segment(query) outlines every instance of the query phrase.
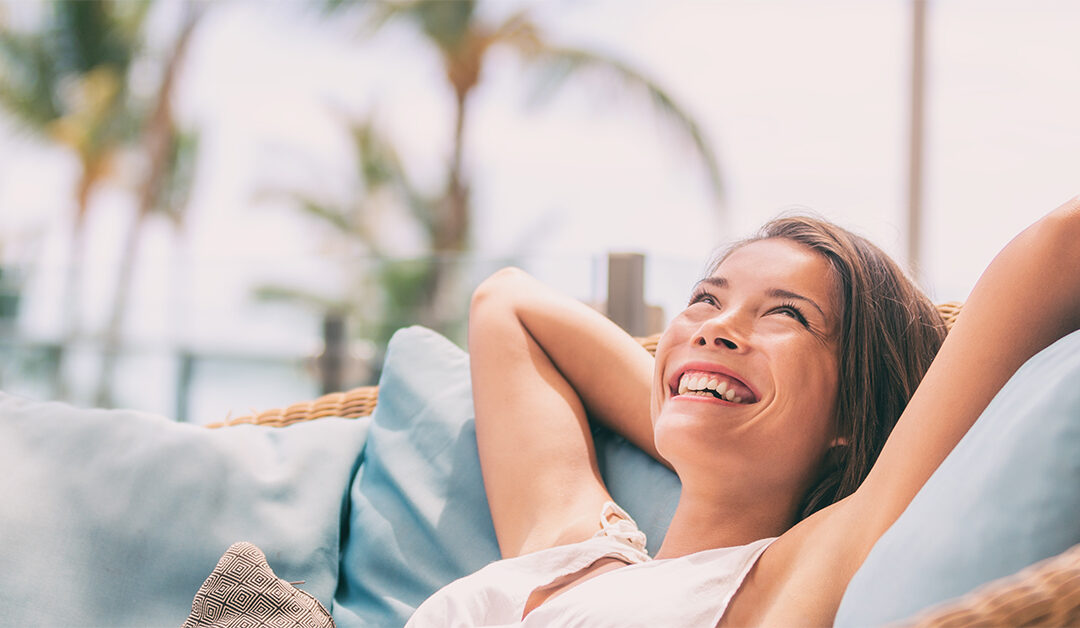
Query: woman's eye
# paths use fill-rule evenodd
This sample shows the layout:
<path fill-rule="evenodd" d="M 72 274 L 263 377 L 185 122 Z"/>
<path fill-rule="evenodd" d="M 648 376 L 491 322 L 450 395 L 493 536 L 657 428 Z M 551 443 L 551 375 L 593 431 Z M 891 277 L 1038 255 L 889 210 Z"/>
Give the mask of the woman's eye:
<path fill-rule="evenodd" d="M 804 326 L 807 326 L 807 322 L 801 311 L 796 306 L 784 305 L 774 309 L 773 312 L 779 313 L 790 317 L 794 319 Z"/>
<path fill-rule="evenodd" d="M 699 303 L 703 303 L 714 306 L 718 306 L 718 302 L 714 296 L 708 293 L 702 292 L 693 295 L 688 305 L 693 305 Z"/>

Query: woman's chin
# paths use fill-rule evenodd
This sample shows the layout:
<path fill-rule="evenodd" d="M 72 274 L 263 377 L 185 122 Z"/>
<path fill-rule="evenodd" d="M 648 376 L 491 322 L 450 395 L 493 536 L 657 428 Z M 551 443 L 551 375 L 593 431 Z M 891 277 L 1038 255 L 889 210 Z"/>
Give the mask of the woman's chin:
<path fill-rule="evenodd" d="M 697 454 L 714 454 L 734 446 L 736 439 L 736 428 L 744 423 L 728 413 L 685 412 L 669 403 L 662 410 L 654 423 L 654 436 L 656 447 L 661 455 L 674 464 L 675 459 L 684 457 L 685 453 L 693 452 Z"/>

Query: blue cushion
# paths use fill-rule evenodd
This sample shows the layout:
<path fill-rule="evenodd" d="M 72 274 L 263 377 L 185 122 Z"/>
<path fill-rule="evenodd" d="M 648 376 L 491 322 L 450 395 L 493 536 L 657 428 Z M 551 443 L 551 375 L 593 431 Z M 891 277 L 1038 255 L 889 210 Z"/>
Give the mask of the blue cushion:
<path fill-rule="evenodd" d="M 1075 332 L 1033 357 L 1013 376 L 904 512 L 877 543 L 847 589 L 836 618 L 836 626 L 871 626 L 906 618 L 931 605 L 964 594 L 983 583 L 1015 572 L 1032 563 L 1060 553 L 1080 541 L 1080 332 Z"/>
<path fill-rule="evenodd" d="M 341 583 L 332 611 L 337 626 L 402 626 L 417 606 L 439 588 L 500 558 L 478 464 L 467 354 L 437 333 L 417 326 L 398 331 L 391 340 L 379 385 L 379 398 L 364 455 L 364 467 L 352 487 L 348 534 L 342 559 Z M 649 547 L 657 548 L 677 502 L 679 485 L 673 474 L 622 439 L 600 431 L 597 442 L 603 471 L 613 495 L 649 534 Z"/>
<path fill-rule="evenodd" d="M 212 430 L 134 411 L 81 409 L 58 403 L 40 403 L 0 393 L 0 458 L 4 463 L 4 479 L 0 486 L 0 625 L 107 626 L 177 626 L 187 617 L 195 594 L 230 544 L 244 539 L 260 546 L 277 575 L 289 581 L 306 580 L 300 587 L 329 606 L 337 585 L 341 529 L 345 500 L 366 436 L 368 420 L 325 419 L 284 428 L 241 426 Z"/>

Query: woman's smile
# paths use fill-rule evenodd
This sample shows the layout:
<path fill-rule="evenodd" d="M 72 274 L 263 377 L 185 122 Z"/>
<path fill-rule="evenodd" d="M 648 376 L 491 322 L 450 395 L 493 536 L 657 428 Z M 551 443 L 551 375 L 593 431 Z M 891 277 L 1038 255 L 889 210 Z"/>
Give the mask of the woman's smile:
<path fill-rule="evenodd" d="M 729 403 L 737 405 L 757 403 L 759 396 L 745 378 L 731 369 L 715 363 L 697 361 L 684 364 L 678 368 L 669 380 L 669 393 L 672 398 L 683 398 L 697 401 L 704 400 Z"/>

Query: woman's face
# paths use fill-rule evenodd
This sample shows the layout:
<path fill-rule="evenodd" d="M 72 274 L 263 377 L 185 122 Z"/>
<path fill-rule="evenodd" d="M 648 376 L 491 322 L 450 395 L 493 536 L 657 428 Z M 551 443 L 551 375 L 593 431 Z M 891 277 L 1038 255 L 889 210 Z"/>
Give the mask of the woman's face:
<path fill-rule="evenodd" d="M 809 248 L 787 239 L 766 239 L 745 245 L 732 252 L 710 276 L 697 285 L 688 307 L 673 320 L 658 343 L 652 395 L 652 413 L 657 448 L 687 482 L 686 469 L 701 468 L 706 476 L 749 481 L 765 490 L 783 490 L 785 494 L 801 496 L 816 477 L 826 451 L 835 439 L 835 411 L 838 383 L 838 320 L 835 279 L 826 259 Z"/>

